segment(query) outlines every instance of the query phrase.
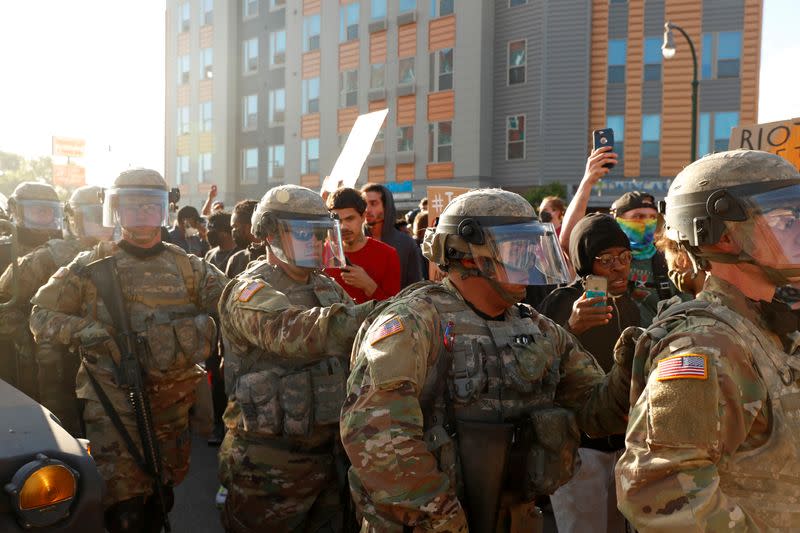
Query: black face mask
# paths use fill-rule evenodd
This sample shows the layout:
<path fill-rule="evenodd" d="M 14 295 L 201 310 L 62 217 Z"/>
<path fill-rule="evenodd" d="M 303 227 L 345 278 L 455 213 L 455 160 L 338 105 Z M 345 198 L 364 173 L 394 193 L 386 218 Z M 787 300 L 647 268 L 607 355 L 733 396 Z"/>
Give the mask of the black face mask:
<path fill-rule="evenodd" d="M 212 230 L 207 232 L 207 241 L 211 248 L 215 247 L 219 245 L 219 237 L 216 230 Z"/>
<path fill-rule="evenodd" d="M 542 223 L 551 223 L 552 221 L 552 214 L 549 212 L 541 212 L 539 217 Z"/>

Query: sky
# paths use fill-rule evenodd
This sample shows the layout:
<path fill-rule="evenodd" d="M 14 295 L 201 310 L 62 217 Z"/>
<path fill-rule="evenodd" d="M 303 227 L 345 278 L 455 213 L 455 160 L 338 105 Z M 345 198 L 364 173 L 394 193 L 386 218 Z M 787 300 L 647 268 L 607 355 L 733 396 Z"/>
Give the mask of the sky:
<path fill-rule="evenodd" d="M 50 155 L 52 135 L 87 139 L 86 156 L 82 163 L 87 169 L 87 182 L 106 186 L 122 170 L 131 166 L 142 166 L 164 171 L 164 35 L 165 3 L 161 0 L 0 0 L 0 65 L 4 69 L 0 87 L 0 150 L 32 157 Z M 800 117 L 800 70 L 796 66 L 800 48 L 797 32 L 800 27 L 800 11 L 797 0 L 765 0 L 760 83 L 759 123 Z"/>

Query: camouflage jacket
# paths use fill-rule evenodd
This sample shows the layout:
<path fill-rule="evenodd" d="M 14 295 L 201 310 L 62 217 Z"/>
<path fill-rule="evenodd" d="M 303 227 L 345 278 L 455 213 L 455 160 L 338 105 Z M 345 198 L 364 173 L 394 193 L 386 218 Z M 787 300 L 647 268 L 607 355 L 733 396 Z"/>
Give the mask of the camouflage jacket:
<path fill-rule="evenodd" d="M 332 427 L 336 423 L 343 395 L 346 358 L 361 321 L 372 308 L 372 302 L 357 306 L 341 287 L 322 273 L 312 272 L 307 283 L 298 283 L 265 259 L 253 263 L 241 274 L 226 286 L 220 301 L 219 313 L 226 350 L 225 374 L 226 388 L 231 400 L 225 417 L 227 426 L 238 436 L 260 440 L 289 436 L 297 443 L 311 447 L 330 440 Z M 313 427 L 320 424 L 329 426 L 327 431 L 314 431 Z"/>
<path fill-rule="evenodd" d="M 111 336 L 114 330 L 111 319 L 87 272 L 87 264 L 110 255 L 115 258 L 123 294 L 127 304 L 132 330 L 146 340 L 149 350 L 141 362 L 146 374 L 156 424 L 173 415 L 177 424 L 185 422 L 185 414 L 175 405 L 193 402 L 194 386 L 204 373 L 195 364 L 207 358 L 216 336 L 216 328 L 209 315 L 215 310 L 226 279 L 217 268 L 173 245 L 164 243 L 164 251 L 145 258 L 135 257 L 113 243 L 103 242 L 76 257 L 67 267 L 60 268 L 32 299 L 33 308 L 29 325 L 37 341 L 80 347 L 83 352 L 83 363 L 77 379 L 78 398 L 98 401 L 84 368 L 88 368 L 103 387 L 122 418 L 133 414 L 124 394 L 116 385 L 115 371 L 119 358 L 119 352 Z"/>
<path fill-rule="evenodd" d="M 628 405 L 628 375 L 615 366 L 607 377 L 592 356 L 584 351 L 573 336 L 547 318 L 525 305 L 510 307 L 502 321 L 487 321 L 476 314 L 447 279 L 442 285 L 428 285 L 397 297 L 360 331 L 351 356 L 351 371 L 341 424 L 342 442 L 351 460 L 350 486 L 361 512 L 375 531 L 397 530 L 402 524 L 416 526 L 419 531 L 461 531 L 465 529 L 460 490 L 463 476 L 457 465 L 455 446 L 447 432 L 435 432 L 439 424 L 441 402 L 448 402 L 457 419 L 510 422 L 556 404 L 573 412 L 581 429 L 596 436 L 623 432 Z M 433 411 L 423 410 L 423 397 L 438 380 L 439 371 L 446 375 L 447 400 L 439 394 Z M 443 370 L 436 363 L 450 351 L 454 362 Z"/>
<path fill-rule="evenodd" d="M 60 239 L 54 239 L 17 259 L 17 280 L 13 278 L 10 264 L 0 278 L 0 301 L 6 301 L 11 298 L 14 282 L 17 289 L 17 303 L 14 307 L 0 310 L 0 335 L 12 335 L 19 331 L 28 332 L 28 319 L 31 309 L 30 300 L 41 286 L 45 284 L 50 277 L 58 268 L 67 264 L 74 259 L 76 255 L 89 247 L 74 239 L 66 240 Z"/>
<path fill-rule="evenodd" d="M 796 447 L 800 439 L 800 388 L 797 381 L 800 351 L 794 344 L 795 357 L 786 353 L 781 339 L 767 328 L 757 303 L 747 299 L 735 286 L 710 275 L 697 299 L 710 303 L 705 309 L 676 315 L 674 320 L 658 322 L 652 326 L 663 330 L 648 342 L 646 335 L 638 343 L 631 387 L 632 409 L 626 437 L 626 450 L 616 467 L 618 506 L 639 531 L 735 531 L 800 528 L 800 453 Z"/>

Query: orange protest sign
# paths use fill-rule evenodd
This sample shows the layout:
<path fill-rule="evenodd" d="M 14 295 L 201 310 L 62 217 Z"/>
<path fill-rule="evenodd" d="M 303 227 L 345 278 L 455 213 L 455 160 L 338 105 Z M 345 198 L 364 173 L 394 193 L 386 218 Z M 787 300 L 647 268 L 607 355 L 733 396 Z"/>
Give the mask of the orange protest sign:
<path fill-rule="evenodd" d="M 436 218 L 440 216 L 445 207 L 456 197 L 472 190 L 470 188 L 446 186 L 428 186 L 427 190 L 428 206 L 429 220 L 431 224 Z"/>
<path fill-rule="evenodd" d="M 77 158 L 84 157 L 85 153 L 85 140 L 76 138 L 72 138 L 53 136 L 52 139 L 52 155 L 73 158 Z"/>
<path fill-rule="evenodd" d="M 52 178 L 53 184 L 67 188 L 74 188 L 82 186 L 86 184 L 85 175 L 85 168 L 75 165 L 61 165 L 53 164 L 52 169 Z"/>
<path fill-rule="evenodd" d="M 729 143 L 729 149 L 749 149 L 766 151 L 783 157 L 792 163 L 800 170 L 800 117 L 790 120 L 760 124 L 740 126 L 733 129 L 731 135 Z"/>

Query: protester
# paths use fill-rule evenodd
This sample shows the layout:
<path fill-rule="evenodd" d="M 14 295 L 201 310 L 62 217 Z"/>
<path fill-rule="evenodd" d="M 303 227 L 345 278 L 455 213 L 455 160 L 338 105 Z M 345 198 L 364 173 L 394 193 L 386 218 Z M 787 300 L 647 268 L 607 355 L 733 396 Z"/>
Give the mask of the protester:
<path fill-rule="evenodd" d="M 539 208 L 539 213 L 540 217 L 543 222 L 549 222 L 554 225 L 557 235 L 560 235 L 563 218 L 567 208 L 564 200 L 556 196 L 546 196 L 541 202 Z"/>
<path fill-rule="evenodd" d="M 381 185 L 373 183 L 368 183 L 360 190 L 367 204 L 366 213 L 366 222 L 368 230 L 368 235 L 395 248 L 399 256 L 401 268 L 401 289 L 422 279 L 421 264 L 417 245 L 411 237 L 395 228 L 393 222 L 396 218 L 396 211 L 392 194 L 389 189 Z"/>
<path fill-rule="evenodd" d="M 244 271 L 249 262 L 253 261 L 265 254 L 265 247 L 262 241 L 256 238 L 252 233 L 251 218 L 257 204 L 256 200 L 242 200 L 235 205 L 231 221 L 232 235 L 238 249 L 229 259 L 225 271 L 226 275 L 231 279 Z"/>
<path fill-rule="evenodd" d="M 232 236 L 231 218 L 231 214 L 222 212 L 212 214 L 209 218 L 207 238 L 210 246 L 214 246 L 205 254 L 205 260 L 210 262 L 216 266 L 222 271 L 224 271 L 231 256 L 239 250 Z"/>
<path fill-rule="evenodd" d="M 205 201 L 202 207 L 201 212 L 202 216 L 207 217 L 214 213 L 224 211 L 224 203 L 221 201 L 214 201 L 218 193 L 217 185 L 212 185 L 209 190 Z"/>
<path fill-rule="evenodd" d="M 413 227 L 414 222 L 417 216 L 423 211 L 427 211 L 428 200 L 427 197 L 423 197 L 420 201 L 417 207 L 411 210 L 405 214 L 404 218 L 410 227 Z"/>
<path fill-rule="evenodd" d="M 412 235 L 419 246 L 421 245 L 424 239 L 425 230 L 427 229 L 429 221 L 429 216 L 427 210 L 422 210 L 414 217 Z"/>
<path fill-rule="evenodd" d="M 364 214 L 366 203 L 358 191 L 351 188 L 340 188 L 328 197 L 327 206 L 338 218 L 340 223 L 344 250 L 348 263 L 345 268 L 326 268 L 325 273 L 334 278 L 357 303 L 362 303 L 371 299 L 384 300 L 398 293 L 400 289 L 400 262 L 396 250 L 388 245 L 363 234 Z"/>
<path fill-rule="evenodd" d="M 632 256 L 628 238 L 613 218 L 605 214 L 594 213 L 585 217 L 574 226 L 570 242 L 570 256 L 580 279 L 568 286 L 556 289 L 541 303 L 541 312 L 575 335 L 585 349 L 592 353 L 604 371 L 609 372 L 613 365 L 614 348 L 624 329 L 630 326 L 641 326 L 639 311 L 628 290 L 628 279 Z M 624 447 L 624 434 L 595 439 L 582 434 L 579 452 L 581 467 L 575 476 L 550 497 L 559 532 L 607 531 L 605 532 L 625 532 L 625 519 L 617 509 L 614 482 L 614 466 Z M 584 289 L 584 280 L 589 274 L 606 278 L 608 285 L 608 297 L 588 298 Z"/>
<path fill-rule="evenodd" d="M 185 206 L 178 209 L 177 218 L 174 227 L 168 231 L 169 238 L 169 242 L 178 246 L 188 253 L 195 255 L 199 257 L 204 257 L 209 248 L 208 244 L 205 240 L 205 234 L 206 230 L 205 225 L 197 209 L 192 206 Z"/>

